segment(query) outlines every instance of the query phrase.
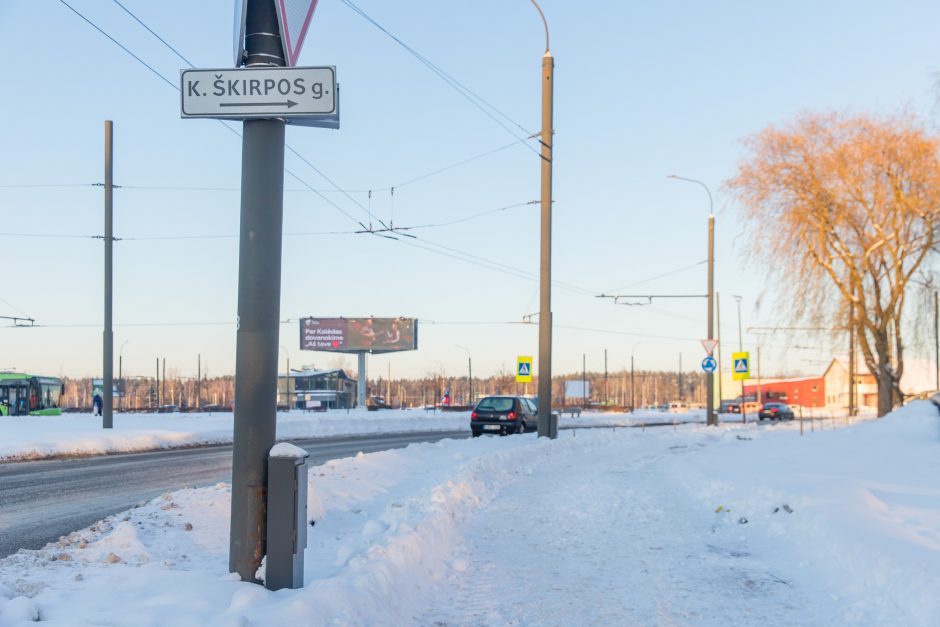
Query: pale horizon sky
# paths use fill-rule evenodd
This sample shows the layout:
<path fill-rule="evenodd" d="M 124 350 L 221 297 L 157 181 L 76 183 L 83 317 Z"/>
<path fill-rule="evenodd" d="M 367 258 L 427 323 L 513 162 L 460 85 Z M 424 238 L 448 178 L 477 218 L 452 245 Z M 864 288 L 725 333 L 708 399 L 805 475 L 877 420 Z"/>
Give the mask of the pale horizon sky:
<path fill-rule="evenodd" d="M 926 1 L 874 2 L 567 3 L 543 0 L 555 58 L 554 279 L 554 374 L 580 372 L 583 353 L 589 370 L 602 371 L 605 348 L 611 373 L 630 365 L 654 370 L 698 369 L 705 332 L 705 300 L 659 301 L 644 307 L 622 307 L 595 296 L 620 290 L 651 294 L 704 293 L 708 197 L 700 186 L 665 178 L 672 173 L 705 181 L 714 196 L 716 216 L 716 276 L 724 350 L 738 349 L 738 294 L 746 350 L 760 345 L 767 374 L 814 374 L 845 349 L 818 339 L 747 333 L 747 327 L 780 325 L 773 311 L 774 286 L 763 283 L 762 260 L 743 258 L 737 209 L 721 189 L 744 154 L 739 141 L 771 124 L 787 123 L 802 111 L 912 112 L 936 128 L 940 5 Z M 364 12 L 508 116 L 508 132 L 340 0 L 320 0 L 298 65 L 335 65 L 342 90 L 341 129 L 288 128 L 286 164 L 285 190 L 280 364 L 355 367 L 356 358 L 299 350 L 299 317 L 407 316 L 420 319 L 419 351 L 370 358 L 369 375 L 422 376 L 430 372 L 465 373 L 468 348 L 477 374 L 511 371 L 518 355 L 537 355 L 537 327 L 520 323 L 538 309 L 538 204 L 540 159 L 516 138 L 540 128 L 540 67 L 545 35 L 529 0 L 461 2 L 355 0 Z M 6 149 L 0 174 L 0 256 L 7 269 L 0 294 L 0 315 L 35 317 L 37 328 L 8 328 L 0 319 L 0 369 L 87 377 L 101 374 L 102 281 L 103 177 L 103 120 L 115 121 L 115 195 L 115 374 L 120 353 L 126 375 L 151 375 L 157 357 L 184 376 L 195 374 L 198 354 L 212 375 L 234 371 L 241 140 L 217 121 L 180 119 L 179 93 L 57 0 L 8 0 L 0 5 L 0 32 L 11 53 L 0 110 Z M 232 0 L 121 2 L 199 69 L 232 66 Z M 67 0 L 71 5 L 175 85 L 185 64 L 113 1 Z M 352 233 L 369 215 L 412 228 L 419 239 L 392 240 Z M 911 359 L 931 360 L 933 346 L 923 342 L 907 347 Z M 490 151 L 489 155 L 436 174 L 431 173 Z M 340 193 L 307 162 L 346 191 Z"/>

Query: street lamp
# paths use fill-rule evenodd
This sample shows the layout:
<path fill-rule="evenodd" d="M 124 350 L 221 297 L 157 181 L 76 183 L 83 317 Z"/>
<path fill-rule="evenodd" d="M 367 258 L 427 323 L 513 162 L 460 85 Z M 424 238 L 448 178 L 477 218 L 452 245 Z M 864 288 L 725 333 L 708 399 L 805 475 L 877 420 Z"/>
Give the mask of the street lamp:
<path fill-rule="evenodd" d="M 540 254 L 539 357 L 538 382 L 538 437 L 557 438 L 557 426 L 552 429 L 551 418 L 552 370 L 551 366 L 552 348 L 551 276 L 552 173 L 553 159 L 553 76 L 554 59 L 550 51 L 548 24 L 543 12 L 535 0 L 531 0 L 541 18 L 545 32 L 545 50 L 542 60 L 542 124 L 541 135 Z"/>
<path fill-rule="evenodd" d="M 120 405 L 120 410 L 123 411 L 124 409 L 124 396 L 126 392 L 126 388 L 122 375 L 122 369 L 123 351 L 124 347 L 130 340 L 125 340 L 122 344 L 119 350 L 119 367 L 118 380 L 120 383 L 121 388 Z"/>
<path fill-rule="evenodd" d="M 707 281 L 708 287 L 707 338 L 710 342 L 714 336 L 714 223 L 713 200 L 710 190 L 706 184 L 700 180 L 688 178 L 676 175 L 669 175 L 668 178 L 694 183 L 703 187 L 708 195 L 709 201 L 708 230 L 708 276 Z M 707 425 L 714 426 L 718 424 L 714 406 L 714 372 L 706 372 L 707 388 Z"/>
<path fill-rule="evenodd" d="M 635 395 L 634 362 L 634 354 L 636 347 L 642 342 L 636 342 L 631 349 L 631 372 L 630 376 L 631 384 L 630 383 L 631 391 L 631 413 L 635 411 Z"/>
<path fill-rule="evenodd" d="M 733 295 L 733 298 L 737 301 L 737 306 L 739 334 L 739 351 L 743 351 L 743 340 L 741 318 L 741 306 L 742 296 L 738 295 Z"/>
<path fill-rule="evenodd" d="M 472 376 L 472 362 L 470 353 L 468 349 L 459 345 L 455 346 L 466 352 L 468 356 L 468 405 L 473 405 L 473 399 Z"/>

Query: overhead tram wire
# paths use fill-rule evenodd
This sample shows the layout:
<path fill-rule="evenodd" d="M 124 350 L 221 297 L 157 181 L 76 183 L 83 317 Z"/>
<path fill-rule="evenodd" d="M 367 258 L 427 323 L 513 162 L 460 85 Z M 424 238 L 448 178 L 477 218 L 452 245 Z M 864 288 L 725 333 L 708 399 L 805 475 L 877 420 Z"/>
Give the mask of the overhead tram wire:
<path fill-rule="evenodd" d="M 112 42 L 178 92 L 180 91 L 180 87 L 172 82 L 148 64 L 122 44 L 69 4 L 64 0 L 58 0 L 64 5 Z M 359 9 L 346 0 L 342 0 L 368 20 L 402 45 L 418 58 L 436 73 L 456 88 L 462 89 L 472 94 L 473 92 L 463 86 L 418 53 L 399 40 L 371 18 Z M 467 253 L 425 240 L 421 240 L 426 244 L 440 248 L 447 251 L 461 255 L 465 257 L 464 261 L 468 261 L 480 265 L 480 263 L 489 264 L 491 269 L 502 267 L 503 271 L 515 274 L 518 276 L 524 276 L 528 274 L 498 263 L 490 261 L 478 256 Z M 328 199 L 320 193 L 307 182 L 291 171 L 285 168 L 285 172 L 289 174 L 311 191 L 318 194 L 322 199 L 345 215 L 350 219 L 365 229 L 371 230 L 338 205 Z M 576 286 L 567 285 L 553 281 L 553 283 L 562 287 L 587 294 L 590 290 L 585 290 Z M 192 68 L 195 67 L 185 56 L 181 55 L 161 38 L 158 37 L 162 42 L 173 50 L 187 64 Z M 218 120 L 226 129 L 240 137 L 242 136 L 238 131 L 223 122 L 223 120 Z M 505 128 L 503 124 L 477 104 L 479 108 Z M 513 133 L 507 127 L 507 130 L 519 141 L 524 141 Z M 329 179 L 326 180 L 339 190 L 340 188 Z M 514 122 L 519 128 L 528 133 L 528 130 Z M 495 111 L 499 111 L 487 102 L 486 104 Z M 530 149 L 537 153 L 530 145 L 524 144 Z M 142 20 L 134 16 L 139 23 L 143 24 Z M 476 98 L 485 103 L 483 99 L 473 94 Z M 122 9 L 130 13 L 127 8 L 121 5 Z M 296 151 L 288 145 L 289 148 L 297 155 Z M 476 259 L 478 262 L 469 261 L 471 259 Z M 153 33 L 152 29 L 147 28 L 149 32 Z M 438 251 L 436 251 L 440 254 L 448 254 Z M 404 242 L 413 245 L 413 242 Z M 303 160 L 310 165 L 308 160 Z M 509 118 L 500 112 L 504 117 Z M 534 274 L 529 276 L 534 278 Z M 591 290 L 591 294 L 595 293 Z"/>
<path fill-rule="evenodd" d="M 458 81 L 442 69 L 408 45 L 369 15 L 363 10 L 350 0 L 339 0 L 357 14 L 389 37 L 437 75 L 486 115 L 519 141 L 525 141 L 510 128 L 496 117 L 490 110 L 497 114 L 524 132 L 527 139 L 534 134 L 470 89 Z M 540 153 L 530 145 L 524 144 L 530 150 L 541 158 Z"/>
<path fill-rule="evenodd" d="M 337 184 L 305 157 L 289 144 L 285 144 L 286 148 L 312 169 L 339 192 L 365 212 L 370 218 L 375 220 L 387 229 L 388 227 L 381 219 L 376 216 L 367 208 L 354 198 L 344 189 Z M 518 143 L 524 143 L 529 139 L 536 137 L 527 130 L 516 123 L 524 132 L 529 133 L 530 137 L 524 138 L 516 138 L 515 142 L 473 157 L 453 165 L 442 168 L 416 178 L 411 179 L 400 184 L 375 191 L 384 191 L 409 184 L 469 162 L 508 148 Z M 146 24 L 145 22 L 118 0 L 111 0 L 166 47 L 191 68 L 195 67 L 191 61 Z M 285 168 L 285 171 L 306 186 L 311 191 L 318 194 L 327 202 L 361 225 L 361 223 L 346 212 L 320 194 L 320 192 L 299 178 L 296 174 Z M 510 118 L 488 103 L 485 104 L 511 121 Z M 241 134 L 226 124 L 223 125 L 241 138 Z M 73 9 L 71 9 L 90 23 L 89 20 Z M 134 55 L 127 49 L 121 46 L 126 51 L 139 60 L 139 58 Z M 106 33 L 96 26 L 99 31 L 106 35 Z M 362 15 L 371 20 L 363 11 Z M 111 37 L 108 36 L 113 42 L 119 43 Z M 166 82 L 170 82 L 166 78 L 160 75 Z M 178 91 L 179 87 L 170 83 Z M 457 81 L 448 75 L 447 75 L 450 80 Z M 156 73 L 151 67 L 150 69 Z M 475 97 L 479 98 L 475 93 Z M 366 225 L 362 225 L 364 229 Z M 484 102 L 480 97 L 481 102 Z"/>
<path fill-rule="evenodd" d="M 78 11 L 64 0 L 58 0 L 63 4 L 102 34 L 172 87 L 179 93 L 180 87 L 168 79 L 152 67 L 85 16 Z M 131 11 L 117 0 L 111 0 L 116 4 L 191 68 L 195 68 L 194 64 L 159 35 Z M 318 192 L 310 185 L 286 167 L 285 172 L 293 177 L 310 190 L 317 194 L 326 202 L 355 222 L 363 226 L 361 222 L 336 204 Z M 335 183 L 324 175 L 308 161 L 301 156 L 287 143 L 285 146 L 297 155 L 322 176 L 333 186 L 338 188 Z M 242 134 L 221 120 L 217 121 L 228 130 L 241 138 Z M 361 204 L 357 203 L 362 208 Z"/>

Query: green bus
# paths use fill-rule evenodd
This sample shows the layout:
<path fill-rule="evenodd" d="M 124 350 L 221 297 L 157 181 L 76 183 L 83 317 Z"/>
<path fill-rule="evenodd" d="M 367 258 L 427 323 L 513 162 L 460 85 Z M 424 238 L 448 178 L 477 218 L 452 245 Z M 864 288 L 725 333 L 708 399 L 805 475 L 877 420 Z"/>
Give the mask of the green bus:
<path fill-rule="evenodd" d="M 5 416 L 30 415 L 61 415 L 60 398 L 64 390 L 63 381 L 54 377 L 37 376 L 21 373 L 0 372 L 0 415 Z"/>

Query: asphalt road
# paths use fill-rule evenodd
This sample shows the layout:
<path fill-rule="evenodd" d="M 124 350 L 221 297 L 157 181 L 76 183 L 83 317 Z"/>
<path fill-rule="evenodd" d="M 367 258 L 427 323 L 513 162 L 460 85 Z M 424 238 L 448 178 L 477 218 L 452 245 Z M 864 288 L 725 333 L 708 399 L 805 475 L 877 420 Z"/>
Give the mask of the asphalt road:
<path fill-rule="evenodd" d="M 35 549 L 104 518 L 169 491 L 230 481 L 232 445 L 225 445 L 66 460 L 53 460 L 0 464 L 0 557 L 4 557 L 22 548 Z M 292 441 L 311 453 L 307 464 L 318 465 L 330 460 L 358 454 L 403 447 L 415 442 L 432 442 L 447 438 L 469 437 L 469 432 L 425 432 L 417 433 L 326 438 Z"/>

